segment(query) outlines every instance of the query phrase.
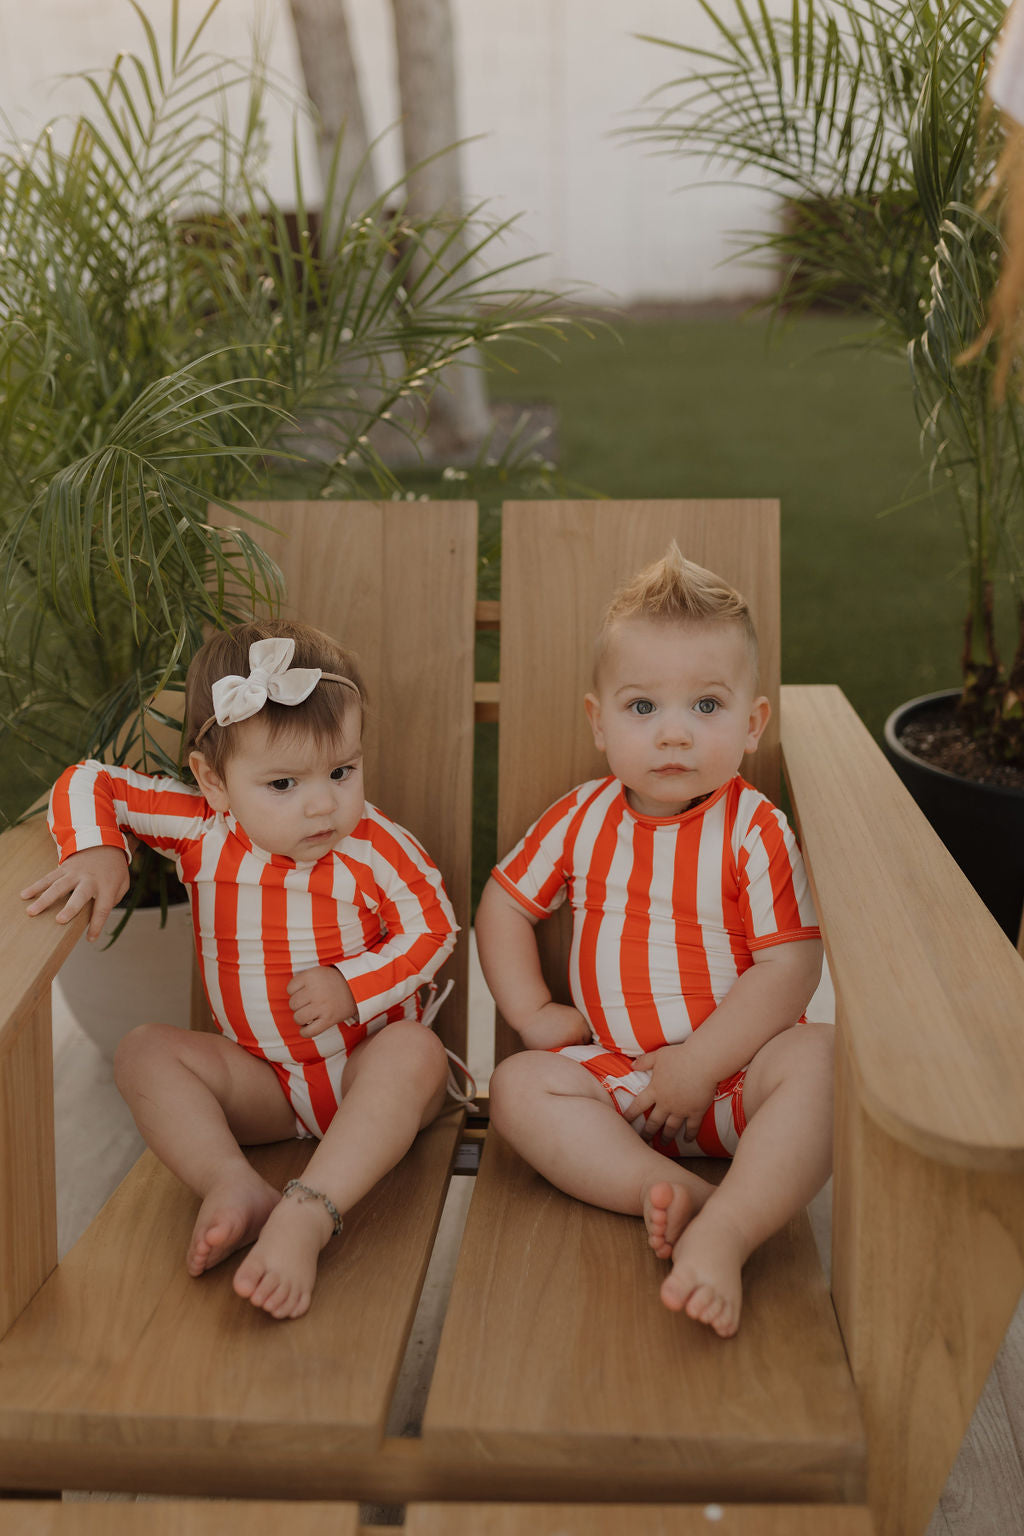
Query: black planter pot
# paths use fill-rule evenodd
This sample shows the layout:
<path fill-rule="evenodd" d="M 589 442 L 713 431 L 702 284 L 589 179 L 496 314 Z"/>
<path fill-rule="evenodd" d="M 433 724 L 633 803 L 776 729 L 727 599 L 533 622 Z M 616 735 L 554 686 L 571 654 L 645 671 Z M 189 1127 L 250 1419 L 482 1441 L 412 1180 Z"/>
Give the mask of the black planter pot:
<path fill-rule="evenodd" d="M 903 783 L 1007 935 L 1016 943 L 1024 900 L 1024 790 L 979 783 L 932 766 L 908 751 L 899 740 L 900 732 L 915 715 L 947 704 L 951 711 L 959 697 L 959 690 L 947 690 L 912 699 L 895 709 L 884 725 L 884 750 Z"/>

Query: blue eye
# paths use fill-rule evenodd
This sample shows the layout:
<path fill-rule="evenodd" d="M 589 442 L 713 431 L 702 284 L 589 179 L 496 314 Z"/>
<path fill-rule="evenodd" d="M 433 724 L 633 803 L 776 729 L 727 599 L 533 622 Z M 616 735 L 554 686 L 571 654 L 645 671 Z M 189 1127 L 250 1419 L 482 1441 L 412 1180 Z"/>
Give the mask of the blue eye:
<path fill-rule="evenodd" d="M 631 703 L 630 708 L 637 716 L 648 716 L 654 712 L 655 707 L 652 701 L 645 699 L 638 699 Z"/>
<path fill-rule="evenodd" d="M 697 711 L 705 715 L 709 715 L 715 713 L 719 707 L 718 701 L 712 698 L 706 697 L 699 700 L 696 705 Z"/>

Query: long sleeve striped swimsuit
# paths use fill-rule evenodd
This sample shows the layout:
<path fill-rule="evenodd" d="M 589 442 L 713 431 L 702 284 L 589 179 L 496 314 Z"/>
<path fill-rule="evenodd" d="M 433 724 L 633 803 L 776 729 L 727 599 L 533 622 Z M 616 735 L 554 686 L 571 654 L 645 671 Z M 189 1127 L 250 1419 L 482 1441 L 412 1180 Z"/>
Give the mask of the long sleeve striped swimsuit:
<path fill-rule="evenodd" d="M 200 792 L 173 778 L 158 778 L 88 760 L 66 771 L 52 789 L 49 823 L 62 859 L 86 848 L 107 845 L 128 850 L 126 832 L 172 858 L 189 897 L 202 979 L 217 1027 L 226 1036 L 272 1066 L 303 1130 L 321 1137 L 336 1111 L 346 1056 L 363 1038 L 397 1019 L 419 1019 L 423 1010 L 416 990 L 430 980 L 453 949 L 458 929 L 438 871 L 415 838 L 368 803 L 354 832 L 315 862 L 303 863 L 259 849 L 230 814 L 215 813 Z M 318 966 L 338 966 L 357 1003 L 357 1020 L 332 1026 L 313 1038 L 303 1038 L 291 1012 L 286 988 L 296 972 Z"/>
<path fill-rule="evenodd" d="M 651 1078 L 632 1068 L 633 1059 L 662 1045 L 682 1042 L 708 1018 L 761 948 L 820 936 L 802 858 L 784 814 L 738 775 L 704 801 L 676 817 L 649 818 L 632 811 L 620 781 L 611 777 L 582 784 L 550 807 L 494 871 L 494 878 L 536 919 L 548 916 L 568 899 L 574 918 L 568 977 L 573 1002 L 592 1027 L 594 1044 L 563 1048 L 601 1081 L 622 1111 Z M 685 1143 L 685 1154 L 725 1155 L 733 1150 L 744 1125 L 741 1069 L 720 1086 L 694 1145 Z"/>

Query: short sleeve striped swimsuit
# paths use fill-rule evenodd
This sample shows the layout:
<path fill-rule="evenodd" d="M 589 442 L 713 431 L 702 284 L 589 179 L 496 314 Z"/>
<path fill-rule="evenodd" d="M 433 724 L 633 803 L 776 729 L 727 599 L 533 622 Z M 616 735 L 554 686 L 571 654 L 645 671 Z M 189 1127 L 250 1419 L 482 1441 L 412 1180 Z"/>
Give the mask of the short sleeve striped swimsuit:
<path fill-rule="evenodd" d="M 355 830 L 316 862 L 303 863 L 259 849 L 230 814 L 215 813 L 199 791 L 178 781 L 87 761 L 67 770 L 53 787 L 49 821 L 62 858 L 89 847 L 108 845 L 128 849 L 125 832 L 171 857 L 188 892 L 203 983 L 219 1031 L 272 1066 L 302 1126 L 317 1138 L 325 1132 L 339 1103 L 341 1077 L 348 1053 L 369 1034 L 398 1019 L 419 1018 L 423 1010 L 416 990 L 431 978 L 452 951 L 458 929 L 438 871 L 415 838 L 368 803 Z M 302 1037 L 289 1007 L 286 987 L 296 971 L 337 964 L 356 999 L 358 1019 L 332 1027 L 313 1038 Z"/>
<path fill-rule="evenodd" d="M 632 1061 L 645 1052 L 685 1040 L 712 1012 L 760 948 L 820 936 L 803 862 L 785 815 L 738 775 L 705 800 L 674 818 L 649 818 L 632 811 L 621 782 L 611 777 L 583 784 L 550 807 L 494 871 L 494 878 L 535 917 L 542 919 L 568 900 L 574 916 L 568 978 L 574 1004 L 591 1024 L 594 1044 L 563 1049 L 599 1077 L 621 1110 L 645 1087 L 650 1075 L 633 1070 Z M 721 1085 L 694 1144 L 683 1143 L 686 1153 L 730 1154 L 743 1128 L 742 1069 Z"/>

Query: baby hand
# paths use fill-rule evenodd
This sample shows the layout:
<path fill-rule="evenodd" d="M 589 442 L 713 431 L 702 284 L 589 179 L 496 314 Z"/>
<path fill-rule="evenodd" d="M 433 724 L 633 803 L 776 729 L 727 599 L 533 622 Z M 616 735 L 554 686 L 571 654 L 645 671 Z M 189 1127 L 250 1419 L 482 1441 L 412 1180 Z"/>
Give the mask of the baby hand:
<path fill-rule="evenodd" d="M 715 1095 L 718 1079 L 701 1070 L 694 1054 L 687 1058 L 688 1044 L 684 1043 L 671 1046 L 665 1046 L 636 1058 L 633 1065 L 639 1070 L 652 1072 L 651 1083 L 633 1100 L 629 1114 L 631 1121 L 650 1110 L 644 1129 L 645 1137 L 650 1137 L 659 1131 L 670 1140 L 676 1139 L 682 1131 L 684 1139 L 695 1139 L 703 1118 Z"/>
<path fill-rule="evenodd" d="M 592 1037 L 590 1026 L 582 1014 L 574 1007 L 550 1001 L 538 1009 L 527 1019 L 518 1022 L 516 1028 L 526 1046 L 532 1049 L 548 1049 L 589 1042 Z"/>
<path fill-rule="evenodd" d="M 348 985 L 335 966 L 309 968 L 295 974 L 287 987 L 291 1009 L 303 1037 L 312 1038 L 334 1025 L 353 1018 L 357 1013 L 356 1003 Z"/>
<path fill-rule="evenodd" d="M 86 849 L 68 856 L 60 865 L 22 890 L 19 896 L 31 902 L 27 909 L 28 916 L 38 915 L 66 897 L 65 904 L 55 916 L 59 924 L 68 924 L 91 900 L 92 913 L 87 932 L 90 942 L 99 939 L 110 912 L 127 891 L 130 883 L 128 863 L 123 849 L 107 845 Z"/>

